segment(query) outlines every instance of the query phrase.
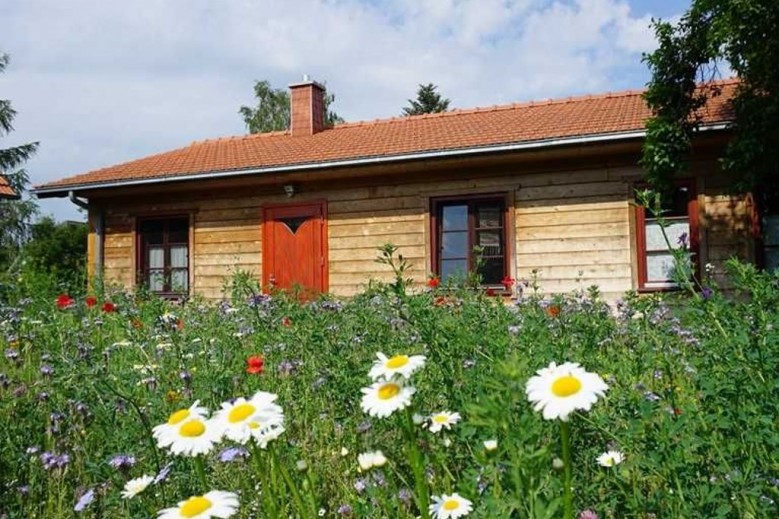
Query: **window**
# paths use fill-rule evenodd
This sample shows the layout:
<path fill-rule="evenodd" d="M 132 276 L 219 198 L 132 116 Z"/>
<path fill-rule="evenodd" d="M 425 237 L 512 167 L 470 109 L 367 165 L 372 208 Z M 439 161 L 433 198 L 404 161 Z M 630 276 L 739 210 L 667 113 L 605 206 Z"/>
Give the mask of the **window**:
<path fill-rule="evenodd" d="M 505 196 L 490 195 L 465 198 L 442 198 L 432 200 L 433 254 L 433 271 L 444 281 L 454 276 L 462 278 L 469 273 L 476 272 L 480 275 L 482 284 L 489 286 L 499 286 L 508 273 L 506 246 L 506 205 Z"/>
<path fill-rule="evenodd" d="M 145 285 L 151 292 L 163 294 L 178 295 L 189 293 L 189 216 L 176 217 L 145 219 L 139 221 L 138 229 L 139 275 L 139 282 Z"/>
<path fill-rule="evenodd" d="M 671 248 L 686 247 L 691 254 L 695 272 L 698 272 L 698 233 L 697 198 L 691 182 L 685 182 L 676 184 L 672 196 L 666 197 L 662 206 L 662 217 L 666 224 L 665 231 L 667 242 L 659 222 L 651 213 L 639 205 L 636 209 L 638 268 L 639 289 L 663 289 L 674 288 L 678 285 L 673 280 L 674 260 Z"/>
<path fill-rule="evenodd" d="M 779 269 L 779 193 L 774 193 L 771 195 L 764 195 L 762 220 L 761 224 L 762 230 L 761 236 L 763 248 L 763 267 L 769 272 Z"/>

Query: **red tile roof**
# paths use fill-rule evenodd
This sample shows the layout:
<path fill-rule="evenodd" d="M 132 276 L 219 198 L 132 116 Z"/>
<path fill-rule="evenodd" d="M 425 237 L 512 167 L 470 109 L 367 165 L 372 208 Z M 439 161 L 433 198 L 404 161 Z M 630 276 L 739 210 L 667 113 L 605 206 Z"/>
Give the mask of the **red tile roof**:
<path fill-rule="evenodd" d="M 446 112 L 435 114 L 342 124 L 312 135 L 293 136 L 286 132 L 275 132 L 195 142 L 186 147 L 55 181 L 36 187 L 45 191 L 70 187 L 144 180 L 172 180 L 190 175 L 306 165 L 325 165 L 332 162 L 378 158 L 401 158 L 405 155 L 441 151 L 452 151 L 600 135 L 616 135 L 643 130 L 645 122 L 652 114 L 641 97 L 643 90 L 613 93 Z M 712 98 L 700 114 L 704 123 L 713 124 L 729 121 L 732 117 L 729 101 L 737 84 L 736 80 L 721 81 L 722 95 Z"/>
<path fill-rule="evenodd" d="M 7 198 L 18 198 L 18 194 L 15 191 L 10 185 L 7 179 L 2 175 L 0 175 L 0 199 Z"/>

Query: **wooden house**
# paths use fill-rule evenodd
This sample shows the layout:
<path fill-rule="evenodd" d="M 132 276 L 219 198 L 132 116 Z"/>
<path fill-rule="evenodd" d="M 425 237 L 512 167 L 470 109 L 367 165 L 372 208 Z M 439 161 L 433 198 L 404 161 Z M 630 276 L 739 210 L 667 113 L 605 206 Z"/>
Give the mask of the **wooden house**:
<path fill-rule="evenodd" d="M 391 270 L 375 261 L 378 246 L 393 243 L 413 266 L 409 273 L 421 287 L 431 275 L 444 278 L 473 269 L 478 262 L 485 285 L 501 288 L 503 278 L 526 279 L 535 273 L 547 295 L 597 284 L 607 299 L 615 299 L 628 290 L 661 290 L 674 288 L 668 276 L 670 255 L 655 220 L 635 204 L 635 190 L 643 181 L 638 161 L 649 113 L 640 90 L 345 124 L 325 128 L 323 114 L 324 87 L 313 80 L 291 85 L 291 130 L 208 140 L 179 149 L 36 186 L 37 197 L 66 197 L 89 209 L 89 272 L 129 287 L 140 284 L 165 295 L 197 294 L 220 299 L 224 280 L 237 270 L 250 271 L 265 285 L 302 287 L 347 296 L 360 292 L 370 279 L 391 280 Z M 716 160 L 726 140 L 734 82 L 725 82 L 722 93 L 701 110 L 703 125 L 695 143 L 690 171 L 678 179 L 677 198 L 667 207 L 672 240 L 687 238 L 699 269 L 708 262 L 717 267 L 732 255 L 754 262 L 775 255 L 775 249 L 756 238 L 755 212 L 748 195 L 730 195 L 731 179 L 721 173 Z"/>

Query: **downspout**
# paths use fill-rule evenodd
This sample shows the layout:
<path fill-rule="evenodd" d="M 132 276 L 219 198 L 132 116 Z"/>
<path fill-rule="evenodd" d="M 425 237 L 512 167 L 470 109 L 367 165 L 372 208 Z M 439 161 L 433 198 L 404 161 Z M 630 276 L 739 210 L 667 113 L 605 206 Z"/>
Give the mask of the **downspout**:
<path fill-rule="evenodd" d="M 103 263 L 103 248 L 104 226 L 104 212 L 100 209 L 96 209 L 96 218 L 94 223 L 95 227 L 95 275 L 102 279 Z M 71 190 L 68 193 L 68 197 L 71 202 L 89 213 L 90 207 L 87 202 L 76 197 L 75 192 Z"/>

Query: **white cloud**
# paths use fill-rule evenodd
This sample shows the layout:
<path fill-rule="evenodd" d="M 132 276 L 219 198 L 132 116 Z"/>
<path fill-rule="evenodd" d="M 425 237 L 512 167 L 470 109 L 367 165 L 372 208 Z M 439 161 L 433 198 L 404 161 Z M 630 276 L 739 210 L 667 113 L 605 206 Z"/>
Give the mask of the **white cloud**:
<path fill-rule="evenodd" d="M 115 0 L 6 0 L 0 7 L 4 36 L 1 51 L 12 54 L 12 65 L 0 79 L 0 97 L 11 99 L 19 113 L 12 141 L 41 140 L 40 154 L 27 165 L 35 183 L 45 181 L 188 144 L 192 140 L 244 132 L 237 108 L 250 102 L 254 79 L 268 79 L 278 87 L 298 80 L 303 72 L 324 81 L 337 96 L 336 110 L 348 120 L 396 116 L 420 83 L 435 82 L 456 108 L 642 86 L 647 77 L 639 56 L 654 45 L 648 14 L 634 15 L 627 0 L 444 0 L 421 2 L 417 0 L 330 0 L 314 1 L 232 0 L 147 0 L 138 3 Z M 58 217 L 73 216 L 56 206 Z"/>

